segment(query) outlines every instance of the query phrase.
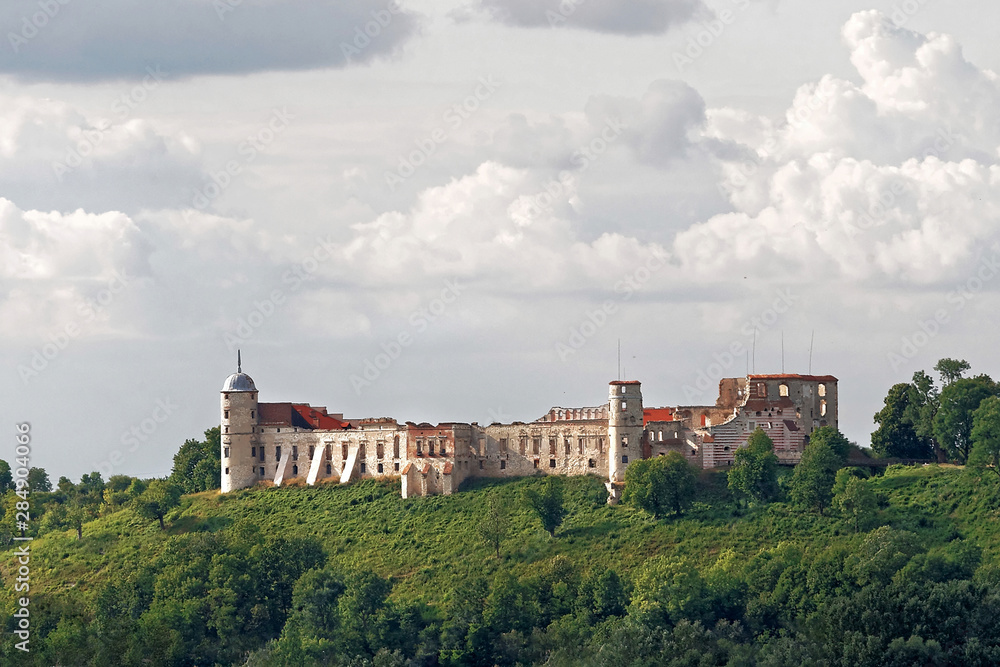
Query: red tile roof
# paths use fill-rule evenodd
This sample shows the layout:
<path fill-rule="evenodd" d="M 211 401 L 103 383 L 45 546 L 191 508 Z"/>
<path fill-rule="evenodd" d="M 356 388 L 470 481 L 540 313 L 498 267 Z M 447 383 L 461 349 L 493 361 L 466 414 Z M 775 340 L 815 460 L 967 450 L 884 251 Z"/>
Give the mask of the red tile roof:
<path fill-rule="evenodd" d="M 644 408 L 643 413 L 644 425 L 650 422 L 659 422 L 674 421 L 674 413 L 672 409 L 667 407 L 661 408 Z"/>

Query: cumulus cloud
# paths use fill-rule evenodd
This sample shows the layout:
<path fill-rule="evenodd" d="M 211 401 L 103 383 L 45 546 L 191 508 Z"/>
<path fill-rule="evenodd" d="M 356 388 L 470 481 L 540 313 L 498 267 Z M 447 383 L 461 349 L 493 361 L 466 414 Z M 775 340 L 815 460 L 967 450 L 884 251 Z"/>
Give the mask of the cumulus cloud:
<path fill-rule="evenodd" d="M 692 274 L 709 279 L 738 272 L 819 282 L 832 277 L 861 283 L 939 286 L 962 278 L 984 250 L 1000 241 L 1000 167 L 997 163 L 1000 121 L 995 111 L 1000 93 L 997 76 L 966 61 L 953 38 L 943 35 L 923 35 L 894 25 L 885 15 L 872 11 L 854 14 L 842 32 L 863 83 L 859 86 L 830 76 L 800 88 L 782 123 L 772 123 L 735 110 L 710 110 L 705 136 L 711 139 L 724 171 L 721 186 L 735 209 L 697 224 L 677 235 L 674 251 Z"/>
<path fill-rule="evenodd" d="M 569 27 L 605 33 L 630 34 L 661 34 L 673 27 L 686 22 L 707 10 L 701 0 L 544 0 L 478 0 L 466 11 L 486 14 L 494 20 L 509 25 L 521 27 Z"/>
<path fill-rule="evenodd" d="M 182 134 L 172 136 L 160 132 L 148 121 L 137 117 L 123 104 L 117 114 L 109 107 L 107 118 L 90 118 L 64 102 L 27 96 L 0 96 L 0 194 L 26 209 L 72 211 L 80 208 L 90 211 L 118 210 L 132 213 L 140 209 L 179 206 L 190 199 L 190 193 L 201 181 L 200 160 L 191 139 Z"/>
<path fill-rule="evenodd" d="M 54 0 L 9 0 L 0 5 L 0 24 L 11 27 L 3 39 L 9 43 L 0 52 L 0 71 L 24 78 L 78 81 L 142 77 L 147 66 L 160 67 L 174 77 L 208 74 L 236 74 L 263 71 L 342 67 L 394 54 L 418 28 L 418 16 L 402 9 L 396 0 L 173 0 L 151 3 L 138 0 L 112 0 L 95 4 Z"/>

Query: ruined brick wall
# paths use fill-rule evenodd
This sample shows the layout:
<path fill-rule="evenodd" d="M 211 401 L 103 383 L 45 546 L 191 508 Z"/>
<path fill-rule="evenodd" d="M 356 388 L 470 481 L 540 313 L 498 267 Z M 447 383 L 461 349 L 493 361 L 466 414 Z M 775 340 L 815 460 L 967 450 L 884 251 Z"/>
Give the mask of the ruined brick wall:
<path fill-rule="evenodd" d="M 575 475 L 594 474 L 606 477 L 608 469 L 608 443 L 607 422 L 595 420 L 518 423 L 508 425 L 496 424 L 477 428 L 477 459 L 473 472 L 474 476 L 497 477 L 517 477 L 541 473 Z"/>

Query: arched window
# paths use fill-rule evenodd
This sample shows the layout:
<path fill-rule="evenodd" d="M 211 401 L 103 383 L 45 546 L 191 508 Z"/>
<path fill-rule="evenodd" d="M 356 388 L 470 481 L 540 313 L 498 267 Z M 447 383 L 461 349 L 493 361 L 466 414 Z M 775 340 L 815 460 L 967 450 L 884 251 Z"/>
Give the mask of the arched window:
<path fill-rule="evenodd" d="M 820 415 L 822 416 L 826 416 L 827 410 L 827 404 L 825 400 L 821 400 L 820 409 Z"/>
<path fill-rule="evenodd" d="M 783 383 L 779 385 L 779 395 L 783 397 L 789 396 L 789 389 L 787 384 Z"/>
<path fill-rule="evenodd" d="M 818 395 L 822 397 L 827 395 L 826 394 L 826 385 L 824 384 L 819 384 L 817 389 Z"/>

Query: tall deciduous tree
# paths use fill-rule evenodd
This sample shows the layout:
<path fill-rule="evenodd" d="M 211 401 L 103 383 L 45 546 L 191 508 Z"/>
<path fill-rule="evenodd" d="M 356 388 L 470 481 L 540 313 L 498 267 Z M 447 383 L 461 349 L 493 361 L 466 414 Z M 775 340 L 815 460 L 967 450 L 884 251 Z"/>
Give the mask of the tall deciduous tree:
<path fill-rule="evenodd" d="M 801 461 L 795 468 L 790 484 L 790 491 L 792 498 L 796 503 L 818 511 L 822 515 L 825 507 L 830 504 L 836 471 L 843 463 L 843 459 L 831 446 L 826 438 L 812 439 L 803 452 Z"/>
<path fill-rule="evenodd" d="M 973 378 L 965 378 L 956 380 L 943 389 L 940 396 L 940 405 L 933 421 L 934 431 L 938 441 L 952 459 L 966 464 L 972 446 L 971 433 L 973 425 L 973 415 L 983 400 L 991 396 L 1000 395 L 1000 388 L 992 379 L 984 374 Z"/>
<path fill-rule="evenodd" d="M 663 456 L 633 462 L 626 471 L 625 480 L 625 488 L 622 499 L 624 503 L 632 504 L 658 517 L 669 511 L 679 516 L 692 504 L 696 482 L 695 472 L 679 452 L 671 452 Z"/>
<path fill-rule="evenodd" d="M 779 490 L 777 480 L 778 459 L 774 452 L 773 442 L 762 429 L 757 428 L 751 435 L 746 447 L 739 448 L 734 454 L 734 465 L 728 473 L 728 486 L 731 491 L 757 502 L 765 502 L 777 496 Z"/>
<path fill-rule="evenodd" d="M 990 467 L 1000 477 L 1000 398 L 992 396 L 983 400 L 973 415 L 973 425 L 971 433 L 971 439 L 973 444 L 969 459 L 970 465 L 984 469 Z"/>
<path fill-rule="evenodd" d="M 866 481 L 852 475 L 847 480 L 842 491 L 836 494 L 833 500 L 834 504 L 854 526 L 855 532 L 860 532 L 863 526 L 867 526 L 875 517 L 877 510 L 877 499 L 874 493 Z"/>
<path fill-rule="evenodd" d="M 4 460 L 0 459 L 0 494 L 2 494 L 13 488 L 13 480 L 10 465 Z"/>
<path fill-rule="evenodd" d="M 178 506 L 181 494 L 181 488 L 175 484 L 165 480 L 153 480 L 148 486 L 134 501 L 136 511 L 144 518 L 158 520 L 161 529 L 165 529 L 164 516 L 172 509 Z"/>
<path fill-rule="evenodd" d="M 544 529 L 554 538 L 557 529 L 561 524 L 566 514 L 563 499 L 563 487 L 561 478 L 553 476 L 547 476 L 542 484 L 542 491 L 540 492 L 533 488 L 525 489 L 523 499 L 528 508 L 534 512 L 541 522 Z"/>
<path fill-rule="evenodd" d="M 32 492 L 48 492 L 52 491 L 52 484 L 46 471 L 42 468 L 36 467 L 29 468 L 27 479 L 29 487 Z"/>
<path fill-rule="evenodd" d="M 221 488 L 221 436 L 219 427 L 214 427 L 205 431 L 203 440 L 187 439 L 174 457 L 174 463 L 170 480 L 181 487 L 186 494 Z"/>
<path fill-rule="evenodd" d="M 962 379 L 965 372 L 971 369 L 970 364 L 965 360 L 957 360 L 949 358 L 943 358 L 938 361 L 934 368 L 940 375 L 943 387 L 946 387 L 957 380 Z"/>
<path fill-rule="evenodd" d="M 489 496 L 486 512 L 481 518 L 477 527 L 480 537 L 487 546 L 494 552 L 499 560 L 501 546 L 509 531 L 510 523 L 508 511 L 497 494 Z"/>
<path fill-rule="evenodd" d="M 871 434 L 871 443 L 873 451 L 880 457 L 915 458 L 933 458 L 933 446 L 929 439 L 918 435 L 915 424 L 910 420 L 915 411 L 912 408 L 917 397 L 915 387 L 907 383 L 898 383 L 890 389 L 884 401 L 884 408 L 874 416 L 874 421 L 880 426 Z"/>

